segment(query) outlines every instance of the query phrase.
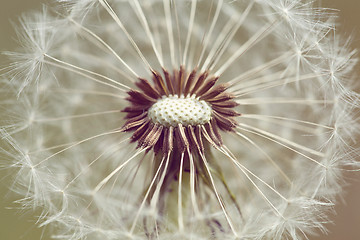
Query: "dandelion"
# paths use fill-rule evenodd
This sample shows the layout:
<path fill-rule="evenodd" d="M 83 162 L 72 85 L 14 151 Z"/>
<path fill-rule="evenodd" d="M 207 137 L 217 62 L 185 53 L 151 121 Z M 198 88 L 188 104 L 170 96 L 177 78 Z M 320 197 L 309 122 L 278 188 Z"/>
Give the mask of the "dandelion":
<path fill-rule="evenodd" d="M 22 47 L 18 52 L 5 53 L 13 60 L 3 76 L 1 103 L 3 111 L 1 134 L 3 143 L 1 154 L 6 167 L 14 170 L 12 190 L 24 198 L 18 200 L 23 208 L 42 209 L 39 226 L 52 226 L 51 235 L 56 239 L 303 239 L 320 230 L 325 232 L 328 215 L 341 191 L 343 170 L 356 165 L 359 97 L 354 88 L 352 69 L 356 63 L 355 51 L 349 50 L 348 42 L 335 34 L 334 14 L 329 10 L 318 8 L 312 1 L 288 0 L 227 1 L 221 0 L 121 0 L 61 0 L 57 8 L 44 8 L 42 12 L 23 16 L 18 36 Z"/>

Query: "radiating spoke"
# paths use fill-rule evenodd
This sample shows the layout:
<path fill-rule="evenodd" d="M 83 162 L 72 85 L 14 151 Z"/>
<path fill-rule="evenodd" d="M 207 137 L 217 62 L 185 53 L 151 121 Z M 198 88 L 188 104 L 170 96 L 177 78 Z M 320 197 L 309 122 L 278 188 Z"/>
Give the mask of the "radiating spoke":
<path fill-rule="evenodd" d="M 256 127 L 251 126 L 247 124 L 241 123 L 239 125 L 248 129 L 254 130 L 262 134 L 270 137 L 270 138 L 278 140 L 285 143 L 286 144 L 302 150 L 314 155 L 322 158 L 325 157 L 324 153 L 320 152 L 302 145 L 288 139 L 284 138 L 280 136 L 269 132 Z"/>
<path fill-rule="evenodd" d="M 156 172 L 153 177 L 151 182 L 147 190 L 145 196 L 144 194 L 143 200 L 139 207 L 139 209 L 136 214 L 130 230 L 131 235 L 134 232 L 138 219 L 139 218 L 142 211 L 145 206 L 147 200 L 153 187 L 163 165 L 165 161 L 168 161 L 168 157 L 164 156 L 163 156 L 160 164 Z M 163 171 L 165 171 L 164 169 Z"/>
<path fill-rule="evenodd" d="M 93 193 L 94 194 L 100 190 L 114 175 L 118 173 L 132 160 L 137 156 L 147 150 L 147 148 L 146 148 L 138 150 L 132 157 L 131 157 L 122 164 L 120 165 L 115 169 L 108 175 L 94 188 Z"/>
<path fill-rule="evenodd" d="M 186 40 L 183 57 L 183 65 L 187 67 L 188 53 L 190 47 L 191 37 L 193 32 L 193 28 L 195 20 L 195 16 L 197 4 L 197 0 L 192 0 L 191 7 L 189 22 L 187 34 Z"/>
<path fill-rule="evenodd" d="M 38 163 L 33 167 L 36 167 L 42 164 L 52 158 L 66 151 L 79 145 L 97 138 L 114 134 L 120 133 L 124 130 L 119 129 L 121 130 L 114 130 L 96 135 L 93 136 L 79 141 L 55 153 L 49 156 Z"/>
<path fill-rule="evenodd" d="M 67 191 L 65 190 L 70 187 L 70 185 L 74 183 L 79 177 L 85 173 L 100 159 L 105 155 L 109 153 L 110 151 L 114 151 L 110 148 L 104 151 L 97 157 L 86 166 L 87 167 L 83 169 L 70 181 L 68 183 L 63 189 L 63 191 Z M 123 147 L 121 144 L 130 139 L 128 138 L 125 139 L 119 142 L 118 143 L 116 146 L 116 151 L 122 148 Z"/>
<path fill-rule="evenodd" d="M 253 6 L 254 2 L 250 2 L 247 7 L 242 14 L 237 15 L 239 16 L 234 15 L 228 22 L 224 27 L 224 28 L 219 35 L 217 39 L 213 45 L 208 55 L 202 68 L 202 71 L 208 70 L 208 69 L 212 70 L 217 64 L 223 55 L 224 53 L 228 48 L 235 35 L 243 24 L 251 10 Z"/>
<path fill-rule="evenodd" d="M 119 100 L 125 100 L 127 101 L 125 96 L 122 95 L 109 92 L 95 91 L 86 90 L 80 89 L 60 88 L 59 89 L 55 88 L 57 89 L 51 89 L 52 92 L 61 93 L 65 93 L 72 94 L 76 93 L 81 94 L 99 96 L 106 96 L 115 98 Z"/>
<path fill-rule="evenodd" d="M 217 149 L 228 157 L 232 162 L 246 177 L 257 190 L 267 203 L 269 204 L 276 214 L 284 219 L 284 217 L 265 194 L 257 185 L 252 179 L 249 175 L 249 174 L 256 178 L 257 179 L 262 183 L 269 188 L 281 198 L 285 201 L 287 202 L 288 200 L 276 190 L 255 174 L 238 162 L 229 151 L 228 149 L 221 148 L 217 148 Z"/>
<path fill-rule="evenodd" d="M 220 14 L 221 9 L 223 4 L 223 0 L 219 0 L 216 8 L 214 16 L 212 18 L 212 22 L 208 32 L 206 34 L 200 55 L 197 65 L 198 66 L 200 66 L 200 64 L 202 61 L 211 39 L 212 32 L 213 32 L 218 19 Z M 217 76 L 219 76 L 218 74 Z"/>
<path fill-rule="evenodd" d="M 106 0 L 98 0 L 100 3 L 113 19 L 117 24 L 123 32 L 124 32 L 131 44 L 134 48 L 144 63 L 148 68 L 149 69 L 153 70 L 151 66 L 141 51 L 138 46 L 121 21 L 118 16 Z"/>
<path fill-rule="evenodd" d="M 182 232 L 184 228 L 183 212 L 182 205 L 183 201 L 182 196 L 182 185 L 183 171 L 184 157 L 184 153 L 182 153 L 181 156 L 179 173 L 179 177 L 178 192 L 178 222 L 180 231 Z"/>
<path fill-rule="evenodd" d="M 196 217 L 198 218 L 201 216 L 200 213 L 196 198 L 196 192 L 195 188 L 196 180 L 196 172 L 193 155 L 191 154 L 189 149 L 187 149 L 187 153 L 189 157 L 190 161 L 190 193 L 192 204 L 194 211 Z"/>
<path fill-rule="evenodd" d="M 214 75 L 219 76 L 223 74 L 236 60 L 250 49 L 260 41 L 272 32 L 272 30 L 276 27 L 278 22 L 280 21 L 276 20 L 267 24 L 256 32 L 253 36 L 238 49 L 224 64 L 222 64 L 220 68 L 216 71 Z"/>
<path fill-rule="evenodd" d="M 117 113 L 120 113 L 120 110 L 116 109 L 118 110 L 112 110 L 100 112 L 91 113 L 81 114 L 66 116 L 50 118 L 36 119 L 33 121 L 38 122 L 48 122 L 66 120 L 82 118 L 91 117 L 102 115 Z"/>
<path fill-rule="evenodd" d="M 69 67 L 65 65 L 52 62 L 44 61 L 44 63 L 46 63 L 55 67 L 61 68 L 61 69 L 69 71 L 75 73 L 88 79 L 98 83 L 102 85 L 107 86 L 120 91 L 122 92 L 126 92 L 127 90 L 123 88 L 119 87 L 107 82 L 102 81 L 83 72 L 75 69 L 71 67 Z"/>
<path fill-rule="evenodd" d="M 294 146 L 294 145 L 299 147 L 304 150 L 310 152 L 314 152 L 314 154 L 320 157 L 324 157 L 324 154 L 320 152 L 314 151 L 316 150 L 309 149 L 305 147 L 300 145 L 284 139 L 284 141 L 286 141 L 286 144 L 280 142 L 267 135 L 269 134 L 261 134 L 262 130 L 260 130 L 261 132 L 251 130 L 247 129 L 250 127 L 244 127 L 246 128 L 240 127 L 238 127 L 238 129 L 252 133 L 261 137 L 269 140 L 294 152 L 317 164 L 325 168 L 327 167 L 323 165 L 323 164 L 311 157 L 295 149 L 296 148 L 289 147 L 287 144 L 289 144 Z"/>
<path fill-rule="evenodd" d="M 150 41 L 153 49 L 157 58 L 162 68 L 163 67 L 164 67 L 163 57 L 162 56 L 158 50 L 156 45 L 155 43 L 154 36 L 150 29 L 148 22 L 140 4 L 138 0 L 133 0 L 135 1 L 130 1 L 131 7 L 132 5 L 135 9 L 135 13 L 136 12 L 140 20 L 142 25 L 145 30 L 146 34 Z"/>
<path fill-rule="evenodd" d="M 248 137 L 241 133 L 237 131 L 236 130 L 235 134 L 240 137 L 244 139 L 253 146 L 261 153 L 265 156 L 266 160 L 270 162 L 275 168 L 276 170 L 280 172 L 281 175 L 289 186 L 292 186 L 293 183 L 292 182 L 285 172 L 284 172 L 276 162 L 276 161 L 271 158 L 261 147 Z"/>
<path fill-rule="evenodd" d="M 236 77 L 227 81 L 229 84 L 234 85 L 243 81 L 249 79 L 249 78 L 259 74 L 264 71 L 280 64 L 284 62 L 285 61 L 289 60 L 294 54 L 292 51 L 287 51 L 278 57 L 255 67 L 251 69 L 246 71 L 247 72 L 242 73 Z"/>
<path fill-rule="evenodd" d="M 116 53 L 114 49 L 109 46 L 104 40 L 92 31 L 79 23 L 72 19 L 68 19 L 86 33 L 88 34 L 101 44 L 117 58 L 137 79 L 139 77 L 131 67 Z"/>
<path fill-rule="evenodd" d="M 266 82 L 262 84 L 259 86 L 250 87 L 246 89 L 242 89 L 234 93 L 236 96 L 236 98 L 239 98 L 245 95 L 246 95 L 266 90 L 277 87 L 282 87 L 286 85 L 287 84 L 300 82 L 301 81 L 314 79 L 320 77 L 324 76 L 327 74 L 323 74 L 309 73 L 311 74 L 307 74 L 300 77 L 292 77 L 288 78 L 280 79 L 270 82 Z"/>
<path fill-rule="evenodd" d="M 170 5 L 170 1 L 168 0 L 163 0 L 164 11 L 165 15 L 165 21 L 167 29 L 168 37 L 169 48 L 172 66 L 174 68 L 176 67 L 175 50 L 175 44 L 173 32 L 172 21 L 172 17 L 171 15 L 172 11 Z"/>
<path fill-rule="evenodd" d="M 322 99 L 318 99 L 298 98 L 290 98 L 282 97 L 284 98 L 279 97 L 265 98 L 260 98 L 254 97 L 256 98 L 245 98 L 237 99 L 236 102 L 241 105 L 247 105 L 276 104 L 294 104 L 299 105 L 297 104 L 304 105 L 315 105 L 313 104 L 325 105 L 334 104 L 335 102 L 336 101 Z"/>
<path fill-rule="evenodd" d="M 254 114 L 243 114 L 240 116 L 244 118 L 255 119 L 265 121 L 274 122 L 279 124 L 288 123 L 292 124 L 294 125 L 289 127 L 293 127 L 299 130 L 306 132 L 314 133 L 318 128 L 322 128 L 324 130 L 329 130 L 333 131 L 334 127 L 316 123 L 317 122 L 313 122 L 302 120 L 289 118 L 285 117 L 275 116 L 264 115 Z"/>
<path fill-rule="evenodd" d="M 237 236 L 236 229 L 235 231 L 234 225 L 228 214 L 224 204 L 218 191 L 215 185 L 215 182 L 212 176 L 208 162 L 205 157 L 201 152 L 200 155 L 206 169 L 208 175 L 210 179 L 211 185 L 216 196 L 218 202 L 228 223 L 234 235 Z"/>

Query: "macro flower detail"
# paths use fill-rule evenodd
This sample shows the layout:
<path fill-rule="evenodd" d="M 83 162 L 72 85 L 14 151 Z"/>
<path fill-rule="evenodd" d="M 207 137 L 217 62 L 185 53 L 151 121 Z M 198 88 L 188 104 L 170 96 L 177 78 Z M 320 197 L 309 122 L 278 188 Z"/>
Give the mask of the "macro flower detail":
<path fill-rule="evenodd" d="M 40 209 L 39 226 L 52 226 L 46 230 L 54 239 L 142 239 L 146 240 L 185 239 L 302 239 L 324 230 L 328 215 L 342 189 L 342 174 L 350 167 L 358 167 L 356 142 L 359 130 L 359 94 L 355 92 L 353 68 L 356 64 L 356 51 L 350 50 L 349 41 L 335 34 L 335 15 L 330 10 L 317 7 L 313 1 L 287 0 L 212 0 L 59 0 L 56 8 L 44 7 L 43 11 L 22 16 L 18 32 L 21 48 L 16 52 L 6 52 L 11 62 L 2 75 L 1 88 L 7 93 L 0 96 L 1 116 L 1 160 L 7 169 L 13 170 L 11 188 L 17 195 L 19 204 L 25 209 Z"/>
<path fill-rule="evenodd" d="M 127 112 L 126 117 L 127 121 L 123 127 L 123 131 L 134 131 L 132 137 L 132 141 L 138 141 L 138 147 L 150 149 L 154 148 L 155 153 L 161 151 L 163 155 L 168 155 L 172 152 L 174 148 L 181 153 L 190 150 L 190 145 L 194 147 L 197 153 L 204 153 L 203 139 L 208 139 L 209 143 L 213 145 L 221 146 L 222 142 L 219 130 L 228 131 L 232 131 L 236 124 L 234 117 L 240 115 L 231 108 L 238 106 L 236 102 L 232 100 L 235 97 L 226 92 L 226 84 L 215 85 L 219 77 L 208 77 L 208 73 L 203 73 L 196 76 L 196 70 L 187 75 L 182 68 L 172 76 L 166 71 L 164 71 L 165 81 L 158 72 L 153 72 L 153 80 L 155 85 L 153 87 L 147 80 L 142 79 L 136 84 L 143 92 L 133 90 L 129 91 L 127 100 L 131 103 L 131 107 L 127 107 L 122 111 Z"/>

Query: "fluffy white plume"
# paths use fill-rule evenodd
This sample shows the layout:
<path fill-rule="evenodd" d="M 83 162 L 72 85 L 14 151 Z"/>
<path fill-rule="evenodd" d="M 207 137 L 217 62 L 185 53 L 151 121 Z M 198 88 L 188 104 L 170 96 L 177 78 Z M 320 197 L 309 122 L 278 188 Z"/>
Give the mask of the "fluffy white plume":
<path fill-rule="evenodd" d="M 349 49 L 349 42 L 335 34 L 334 13 L 315 6 L 313 1 L 287 0 L 214 0 L 127 0 L 58 0 L 59 7 L 22 17 L 18 31 L 22 48 L 17 52 L 7 53 L 12 61 L 2 79 L 1 110 L 1 163 L 14 171 L 12 190 L 24 197 L 18 201 L 24 208 L 43 209 L 39 224 L 53 226 L 51 234 L 55 239 L 160 239 L 304 239 L 318 230 L 325 231 L 324 225 L 328 220 L 327 215 L 341 193 L 343 170 L 356 165 L 357 150 L 355 146 L 359 130 L 359 95 L 353 91 L 354 81 L 355 51 Z M 211 100 L 213 125 L 206 124 L 187 128 L 185 133 L 175 129 L 174 142 L 180 147 L 170 147 L 172 138 L 164 129 L 176 128 L 177 119 L 187 116 L 177 116 L 171 126 L 161 126 L 156 130 L 129 132 L 140 120 L 129 123 L 133 112 L 146 113 L 146 108 L 133 110 L 126 107 L 145 106 L 159 92 L 178 87 L 169 83 L 182 80 L 181 75 L 189 77 L 192 70 L 219 78 L 213 89 L 225 91 L 233 101 Z M 156 73 L 164 70 L 165 82 L 157 82 Z M 204 88 L 195 90 L 199 99 L 206 99 Z M 143 81 L 154 79 L 154 91 Z M 166 139 L 151 145 L 153 139 Z M 167 119 L 176 113 L 165 113 Z M 135 137 L 142 133 L 144 140 Z M 199 76 L 193 87 L 200 82 Z M 147 94 L 141 95 L 139 88 Z"/>

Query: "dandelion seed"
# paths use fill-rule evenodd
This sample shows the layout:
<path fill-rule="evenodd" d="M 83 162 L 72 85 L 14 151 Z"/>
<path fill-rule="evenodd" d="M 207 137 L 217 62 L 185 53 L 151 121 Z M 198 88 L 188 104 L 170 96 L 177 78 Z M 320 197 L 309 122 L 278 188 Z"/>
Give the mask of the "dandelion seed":
<path fill-rule="evenodd" d="M 326 10 L 314 7 L 313 1 L 285 0 L 232 1 L 111 0 L 61 0 L 55 11 L 44 8 L 42 12 L 23 18 L 19 37 L 23 44 L 23 52 L 7 53 L 13 61 L 3 74 L 2 89 L 10 94 L 0 99 L 4 114 L 1 134 L 4 146 L 1 152 L 9 166 L 17 170 L 12 190 L 25 197 L 18 202 L 24 206 L 43 209 L 39 222 L 41 226 L 54 225 L 53 237 L 60 239 L 304 239 L 318 230 L 324 231 L 327 215 L 341 190 L 341 174 L 349 166 L 356 166 L 355 156 L 358 151 L 355 146 L 359 125 L 359 95 L 352 90 L 353 84 L 352 70 L 356 62 L 354 53 L 334 32 L 334 15 Z"/>

